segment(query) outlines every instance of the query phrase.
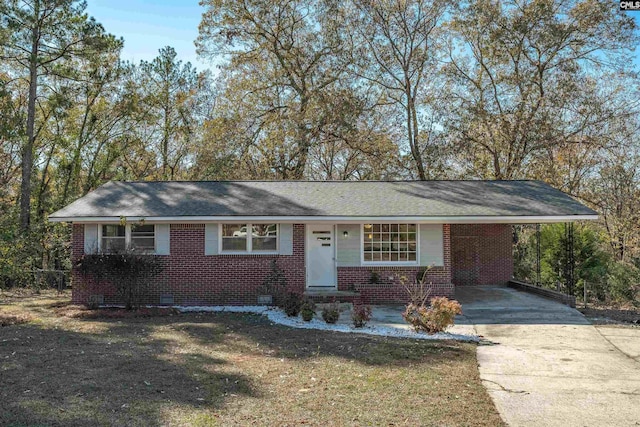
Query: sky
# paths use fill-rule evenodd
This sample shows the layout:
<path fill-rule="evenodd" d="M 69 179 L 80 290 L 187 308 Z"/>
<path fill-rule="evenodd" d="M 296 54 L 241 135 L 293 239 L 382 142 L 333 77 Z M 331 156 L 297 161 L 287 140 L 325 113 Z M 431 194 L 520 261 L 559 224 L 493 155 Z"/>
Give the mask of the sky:
<path fill-rule="evenodd" d="M 137 62 L 141 60 L 150 61 L 158 55 L 158 50 L 165 46 L 172 46 L 176 51 L 179 59 L 185 62 L 189 61 L 200 70 L 207 68 L 215 68 L 208 61 L 200 58 L 196 55 L 194 42 L 198 34 L 198 27 L 203 9 L 196 0 L 88 0 L 87 13 L 103 25 L 106 31 L 118 37 L 124 37 L 124 48 L 122 54 L 122 59 Z"/>
<path fill-rule="evenodd" d="M 185 62 L 189 61 L 200 70 L 208 68 L 215 72 L 215 66 L 208 61 L 196 55 L 194 42 L 198 34 L 198 27 L 203 9 L 196 0 L 88 0 L 87 13 L 105 26 L 106 31 L 124 39 L 125 43 L 122 58 L 136 62 L 143 60 L 149 61 L 156 57 L 159 49 L 165 46 L 171 46 L 175 48 L 179 59 Z M 635 53 L 635 63 L 640 67 L 640 45 Z M 626 13 L 633 15 L 640 26 L 640 11 Z"/>

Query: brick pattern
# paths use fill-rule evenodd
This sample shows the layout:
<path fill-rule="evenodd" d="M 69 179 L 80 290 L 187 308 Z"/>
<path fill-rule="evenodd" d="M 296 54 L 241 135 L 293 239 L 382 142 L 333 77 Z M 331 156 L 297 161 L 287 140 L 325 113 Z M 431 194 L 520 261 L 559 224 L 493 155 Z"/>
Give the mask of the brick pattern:
<path fill-rule="evenodd" d="M 368 304 L 406 303 L 408 299 L 407 292 L 400 282 L 400 277 L 405 276 L 409 281 L 414 280 L 421 267 L 373 266 L 364 266 L 362 267 L 338 267 L 338 290 L 355 290 L 360 292 L 362 302 Z M 426 275 L 426 282 L 431 284 L 431 295 L 452 297 L 454 292 L 452 283 L 450 234 L 451 226 L 447 224 L 443 225 L 444 266 L 431 268 Z M 372 271 L 378 273 L 381 283 L 375 284 L 369 284 Z"/>
<path fill-rule="evenodd" d="M 76 268 L 73 268 L 71 276 L 72 278 L 72 303 L 77 304 L 85 303 L 88 301 L 89 289 L 84 284 L 85 280 Z M 84 253 L 84 225 L 80 224 L 72 224 L 72 234 L 71 251 L 72 265 L 75 266 L 76 262 L 81 258 Z"/>
<path fill-rule="evenodd" d="M 399 284 L 373 284 L 355 285 L 355 289 L 361 292 L 360 299 L 363 304 L 406 304 L 409 299 L 407 291 Z M 444 296 L 452 299 L 454 295 L 454 286 L 450 283 L 444 283 L 440 284 L 434 283 L 429 284 L 430 291 L 430 299 L 437 296 Z"/>
<path fill-rule="evenodd" d="M 257 303 L 258 288 L 271 269 L 271 261 L 275 259 L 287 278 L 289 290 L 303 293 L 305 284 L 304 224 L 295 224 L 293 228 L 293 255 L 204 255 L 204 224 L 171 224 L 170 229 L 170 256 L 162 256 L 164 263 L 164 270 L 150 289 L 145 304 L 159 304 L 161 295 L 172 295 L 176 305 L 252 305 Z M 104 294 L 106 303 L 118 303 L 117 299 L 112 289 L 103 286 L 97 287 L 78 274 L 74 273 L 73 301 L 85 304 L 91 294 Z M 83 243 L 75 249 L 75 241 L 83 242 L 82 228 L 74 226 L 74 257 L 79 258 L 83 252 Z"/>
<path fill-rule="evenodd" d="M 510 224 L 457 224 L 451 226 L 451 233 L 453 282 L 456 286 L 477 285 L 506 285 L 513 276 L 512 229 Z"/>
<path fill-rule="evenodd" d="M 257 302 L 258 288 L 270 270 L 271 261 L 275 259 L 285 272 L 290 290 L 302 293 L 305 287 L 305 225 L 296 223 L 293 228 L 293 255 L 204 255 L 204 224 L 171 224 L 170 229 L 170 256 L 161 256 L 164 262 L 164 271 L 151 287 L 145 304 L 159 304 L 161 295 L 173 295 L 175 305 L 251 305 Z M 444 266 L 432 268 L 427 275 L 427 282 L 432 283 L 432 296 L 453 296 L 457 264 L 454 254 L 461 249 L 461 245 L 474 245 L 473 258 L 478 266 L 478 271 L 472 284 L 505 284 L 512 278 L 513 270 L 511 225 L 443 225 L 444 257 Z M 360 292 L 360 301 L 368 304 L 401 303 L 407 302 L 407 295 L 399 280 L 402 275 L 412 280 L 418 271 L 419 267 L 366 266 L 362 267 L 338 267 L 338 290 L 354 290 Z M 73 303 L 86 303 L 93 294 L 104 295 L 105 303 L 118 303 L 113 287 L 97 286 L 74 269 L 73 276 Z M 75 263 L 84 254 L 84 226 L 74 223 L 72 237 L 72 258 Z M 378 273 L 381 283 L 369 284 L 372 270 Z"/>

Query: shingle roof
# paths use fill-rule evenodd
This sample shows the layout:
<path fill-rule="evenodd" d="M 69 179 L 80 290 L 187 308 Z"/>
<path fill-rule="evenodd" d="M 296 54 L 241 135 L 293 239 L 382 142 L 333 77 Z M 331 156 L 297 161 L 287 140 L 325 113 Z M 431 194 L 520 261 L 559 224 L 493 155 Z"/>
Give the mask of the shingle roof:
<path fill-rule="evenodd" d="M 172 181 L 168 182 L 109 182 L 51 215 L 50 220 L 68 220 L 73 218 L 106 217 L 162 217 L 273 216 L 278 217 L 301 216 L 344 217 L 446 217 L 551 216 L 597 215 L 593 211 L 562 192 L 540 181 L 238 181 Z"/>

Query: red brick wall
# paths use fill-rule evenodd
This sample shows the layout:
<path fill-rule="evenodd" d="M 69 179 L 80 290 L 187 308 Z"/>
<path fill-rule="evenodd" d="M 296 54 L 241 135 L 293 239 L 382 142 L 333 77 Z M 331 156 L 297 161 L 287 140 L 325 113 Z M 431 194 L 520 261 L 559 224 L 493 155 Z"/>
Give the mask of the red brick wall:
<path fill-rule="evenodd" d="M 400 277 L 405 276 L 409 281 L 413 281 L 420 268 L 416 267 L 373 266 L 365 266 L 361 267 L 338 267 L 338 290 L 358 290 L 361 294 L 361 299 L 365 304 L 404 303 L 408 300 L 407 292 L 400 282 Z M 431 268 L 426 275 L 426 283 L 433 283 L 431 295 L 453 297 L 454 290 L 451 279 L 450 225 L 443 225 L 444 266 Z M 381 284 L 370 284 L 371 272 L 376 272 L 379 276 Z"/>
<path fill-rule="evenodd" d="M 146 304 L 158 304 L 163 293 L 173 295 L 175 305 L 256 305 L 257 289 L 270 270 L 271 260 L 277 259 L 279 265 L 285 272 L 290 290 L 302 293 L 305 288 L 305 229 L 303 224 L 294 224 L 293 255 L 204 255 L 204 224 L 172 224 L 170 230 L 170 256 L 162 256 L 166 268 L 150 289 Z M 443 225 L 444 266 L 431 268 L 427 276 L 427 281 L 433 284 L 432 295 L 453 296 L 456 261 L 453 255 L 460 245 L 473 244 L 478 267 L 477 280 L 472 284 L 504 284 L 511 278 L 513 270 L 511 225 Z M 370 304 L 407 302 L 406 291 L 399 282 L 399 276 L 405 276 L 411 281 L 418 271 L 418 267 L 366 267 L 338 267 L 338 290 L 359 290 L 364 303 Z M 73 303 L 86 303 L 92 294 L 104 294 L 106 303 L 118 303 L 113 287 L 96 286 L 74 270 Z M 84 225 L 73 224 L 72 255 L 74 263 L 84 254 Z M 381 279 L 379 284 L 369 284 L 372 270 L 377 272 Z"/>
<path fill-rule="evenodd" d="M 456 286 L 473 285 L 504 285 L 512 278 L 513 272 L 512 235 L 512 226 L 505 224 L 457 224 L 451 226 L 451 245 L 453 281 Z M 456 274 L 464 270 L 469 274 Z"/>
<path fill-rule="evenodd" d="M 90 290 L 85 285 L 85 280 L 76 268 L 72 268 L 72 302 L 78 304 L 88 302 L 88 295 Z M 81 258 L 84 253 L 84 225 L 80 224 L 72 224 L 72 245 L 71 249 L 72 265 L 75 266 L 76 262 Z"/>
<path fill-rule="evenodd" d="M 272 260 L 277 259 L 278 265 L 284 270 L 289 289 L 302 293 L 305 286 L 304 224 L 295 224 L 293 228 L 293 255 L 204 255 L 204 224 L 171 224 L 170 229 L 170 256 L 161 256 L 164 261 L 164 270 L 152 286 L 144 303 L 149 304 L 158 304 L 162 294 L 172 294 L 176 305 L 255 305 L 257 301 L 257 289 L 270 270 Z M 87 281 L 75 271 L 74 276 L 73 301 L 77 303 L 86 303 L 90 294 L 105 294 L 105 303 L 118 303 L 117 299 L 113 291 L 103 286 L 97 287 Z M 74 225 L 73 233 L 74 259 L 79 258 L 83 252 L 83 225 Z"/>

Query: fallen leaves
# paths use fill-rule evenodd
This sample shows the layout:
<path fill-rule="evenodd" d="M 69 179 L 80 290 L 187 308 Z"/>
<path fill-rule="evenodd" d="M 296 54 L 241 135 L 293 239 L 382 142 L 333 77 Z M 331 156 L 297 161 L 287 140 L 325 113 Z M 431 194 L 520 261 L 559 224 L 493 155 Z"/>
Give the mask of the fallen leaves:
<path fill-rule="evenodd" d="M 27 313 L 12 313 L 0 312 L 0 326 L 2 327 L 22 324 L 30 322 L 33 320 L 33 316 Z"/>

